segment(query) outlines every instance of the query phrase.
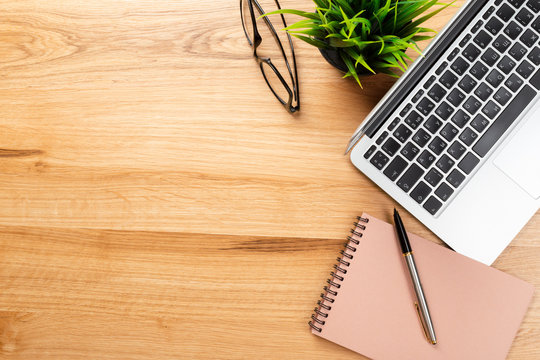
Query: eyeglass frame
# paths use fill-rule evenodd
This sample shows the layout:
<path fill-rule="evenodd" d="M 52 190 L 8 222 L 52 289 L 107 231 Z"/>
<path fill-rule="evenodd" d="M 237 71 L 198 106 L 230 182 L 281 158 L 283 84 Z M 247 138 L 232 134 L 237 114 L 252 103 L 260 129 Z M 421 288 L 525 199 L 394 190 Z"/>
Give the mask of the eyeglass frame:
<path fill-rule="evenodd" d="M 284 59 L 292 84 L 292 90 L 276 67 L 272 64 L 271 59 L 262 57 L 257 54 L 257 49 L 263 40 L 258 30 L 253 4 L 256 6 L 261 15 L 266 14 L 257 0 L 240 0 L 240 9 L 242 25 L 246 38 L 249 44 L 253 49 L 253 55 L 256 59 L 265 80 L 268 86 L 274 95 L 289 113 L 294 113 L 300 109 L 300 103 L 296 62 L 294 48 L 290 34 L 286 32 L 290 47 L 294 72 L 294 77 L 289 63 L 288 58 L 284 50 L 283 45 L 274 27 L 271 22 L 266 16 L 262 18 L 268 27 L 280 49 Z M 263 63 L 266 63 L 274 72 L 283 85 L 289 96 L 288 101 L 284 101 L 276 92 L 271 85 L 263 68 Z M 243 1 L 248 1 L 253 30 L 253 42 L 249 36 L 244 23 Z M 288 27 L 283 14 L 279 14 L 285 27 Z M 277 0 L 274 1 L 281 11 L 281 6 Z M 292 105 L 293 100 L 296 100 L 296 106 Z"/>

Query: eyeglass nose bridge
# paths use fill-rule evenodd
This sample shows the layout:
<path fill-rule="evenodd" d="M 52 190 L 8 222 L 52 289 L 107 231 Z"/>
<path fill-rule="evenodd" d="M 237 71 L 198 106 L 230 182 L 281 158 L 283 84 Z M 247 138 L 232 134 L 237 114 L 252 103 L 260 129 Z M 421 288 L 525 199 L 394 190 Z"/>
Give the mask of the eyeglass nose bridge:
<path fill-rule="evenodd" d="M 256 49 L 262 42 L 262 38 L 258 31 L 255 31 L 254 35 L 253 46 L 255 52 L 256 50 Z"/>
<path fill-rule="evenodd" d="M 257 49 L 260 45 L 262 42 L 262 37 L 256 32 L 254 36 L 252 47 L 253 51 L 253 55 L 257 60 L 259 62 L 261 58 L 257 53 Z"/>

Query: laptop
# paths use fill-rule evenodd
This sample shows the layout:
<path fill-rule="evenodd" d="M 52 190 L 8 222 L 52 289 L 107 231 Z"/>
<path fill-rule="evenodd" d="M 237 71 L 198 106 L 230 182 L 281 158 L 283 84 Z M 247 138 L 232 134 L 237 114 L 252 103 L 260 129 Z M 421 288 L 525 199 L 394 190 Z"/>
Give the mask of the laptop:
<path fill-rule="evenodd" d="M 456 251 L 490 266 L 540 207 L 540 85 L 540 0 L 470 0 L 431 43 L 424 53 L 394 85 L 362 123 L 350 140 L 347 152 L 352 149 L 350 159 L 355 166 Z"/>

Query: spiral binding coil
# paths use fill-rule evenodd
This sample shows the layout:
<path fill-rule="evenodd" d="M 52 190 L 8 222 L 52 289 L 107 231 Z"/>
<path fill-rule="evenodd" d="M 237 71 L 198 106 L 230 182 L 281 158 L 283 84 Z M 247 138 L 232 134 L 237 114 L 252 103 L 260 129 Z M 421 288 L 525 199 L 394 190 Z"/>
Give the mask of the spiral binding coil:
<path fill-rule="evenodd" d="M 350 265 L 350 260 L 352 260 L 356 251 L 356 247 L 353 245 L 359 245 L 360 242 L 358 238 L 362 238 L 362 233 L 357 230 L 365 230 L 367 227 L 359 222 L 368 223 L 370 219 L 359 217 L 357 217 L 357 221 L 354 224 L 354 228 L 349 232 L 353 235 L 347 237 L 348 242 L 345 242 L 344 249 L 340 251 L 341 257 L 336 258 L 338 263 L 333 266 L 335 270 L 330 273 L 331 277 L 326 281 L 329 286 L 324 286 L 323 288 L 324 292 L 320 294 L 321 300 L 317 301 L 318 307 L 316 307 L 310 321 L 308 323 L 311 328 L 320 333 L 323 329 L 327 318 L 337 295 L 338 295 L 341 284 L 345 279 L 345 275 L 347 274 L 347 269 Z"/>

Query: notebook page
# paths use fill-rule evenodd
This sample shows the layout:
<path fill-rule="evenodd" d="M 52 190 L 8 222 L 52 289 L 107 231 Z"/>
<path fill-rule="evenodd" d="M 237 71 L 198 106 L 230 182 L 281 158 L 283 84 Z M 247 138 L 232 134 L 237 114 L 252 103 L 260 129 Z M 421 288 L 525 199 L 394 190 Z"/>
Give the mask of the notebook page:
<path fill-rule="evenodd" d="M 412 234 L 409 237 L 417 266 L 431 313 L 438 341 L 435 346 L 428 343 L 423 333 L 414 304 L 414 293 L 393 226 L 366 214 L 361 216 L 369 219 L 362 237 L 349 267 L 340 288 L 331 288 L 338 292 L 321 332 L 313 331 L 313 333 L 373 359 L 453 359 L 496 360 L 505 358 L 530 302 L 534 290 L 530 284 Z"/>

